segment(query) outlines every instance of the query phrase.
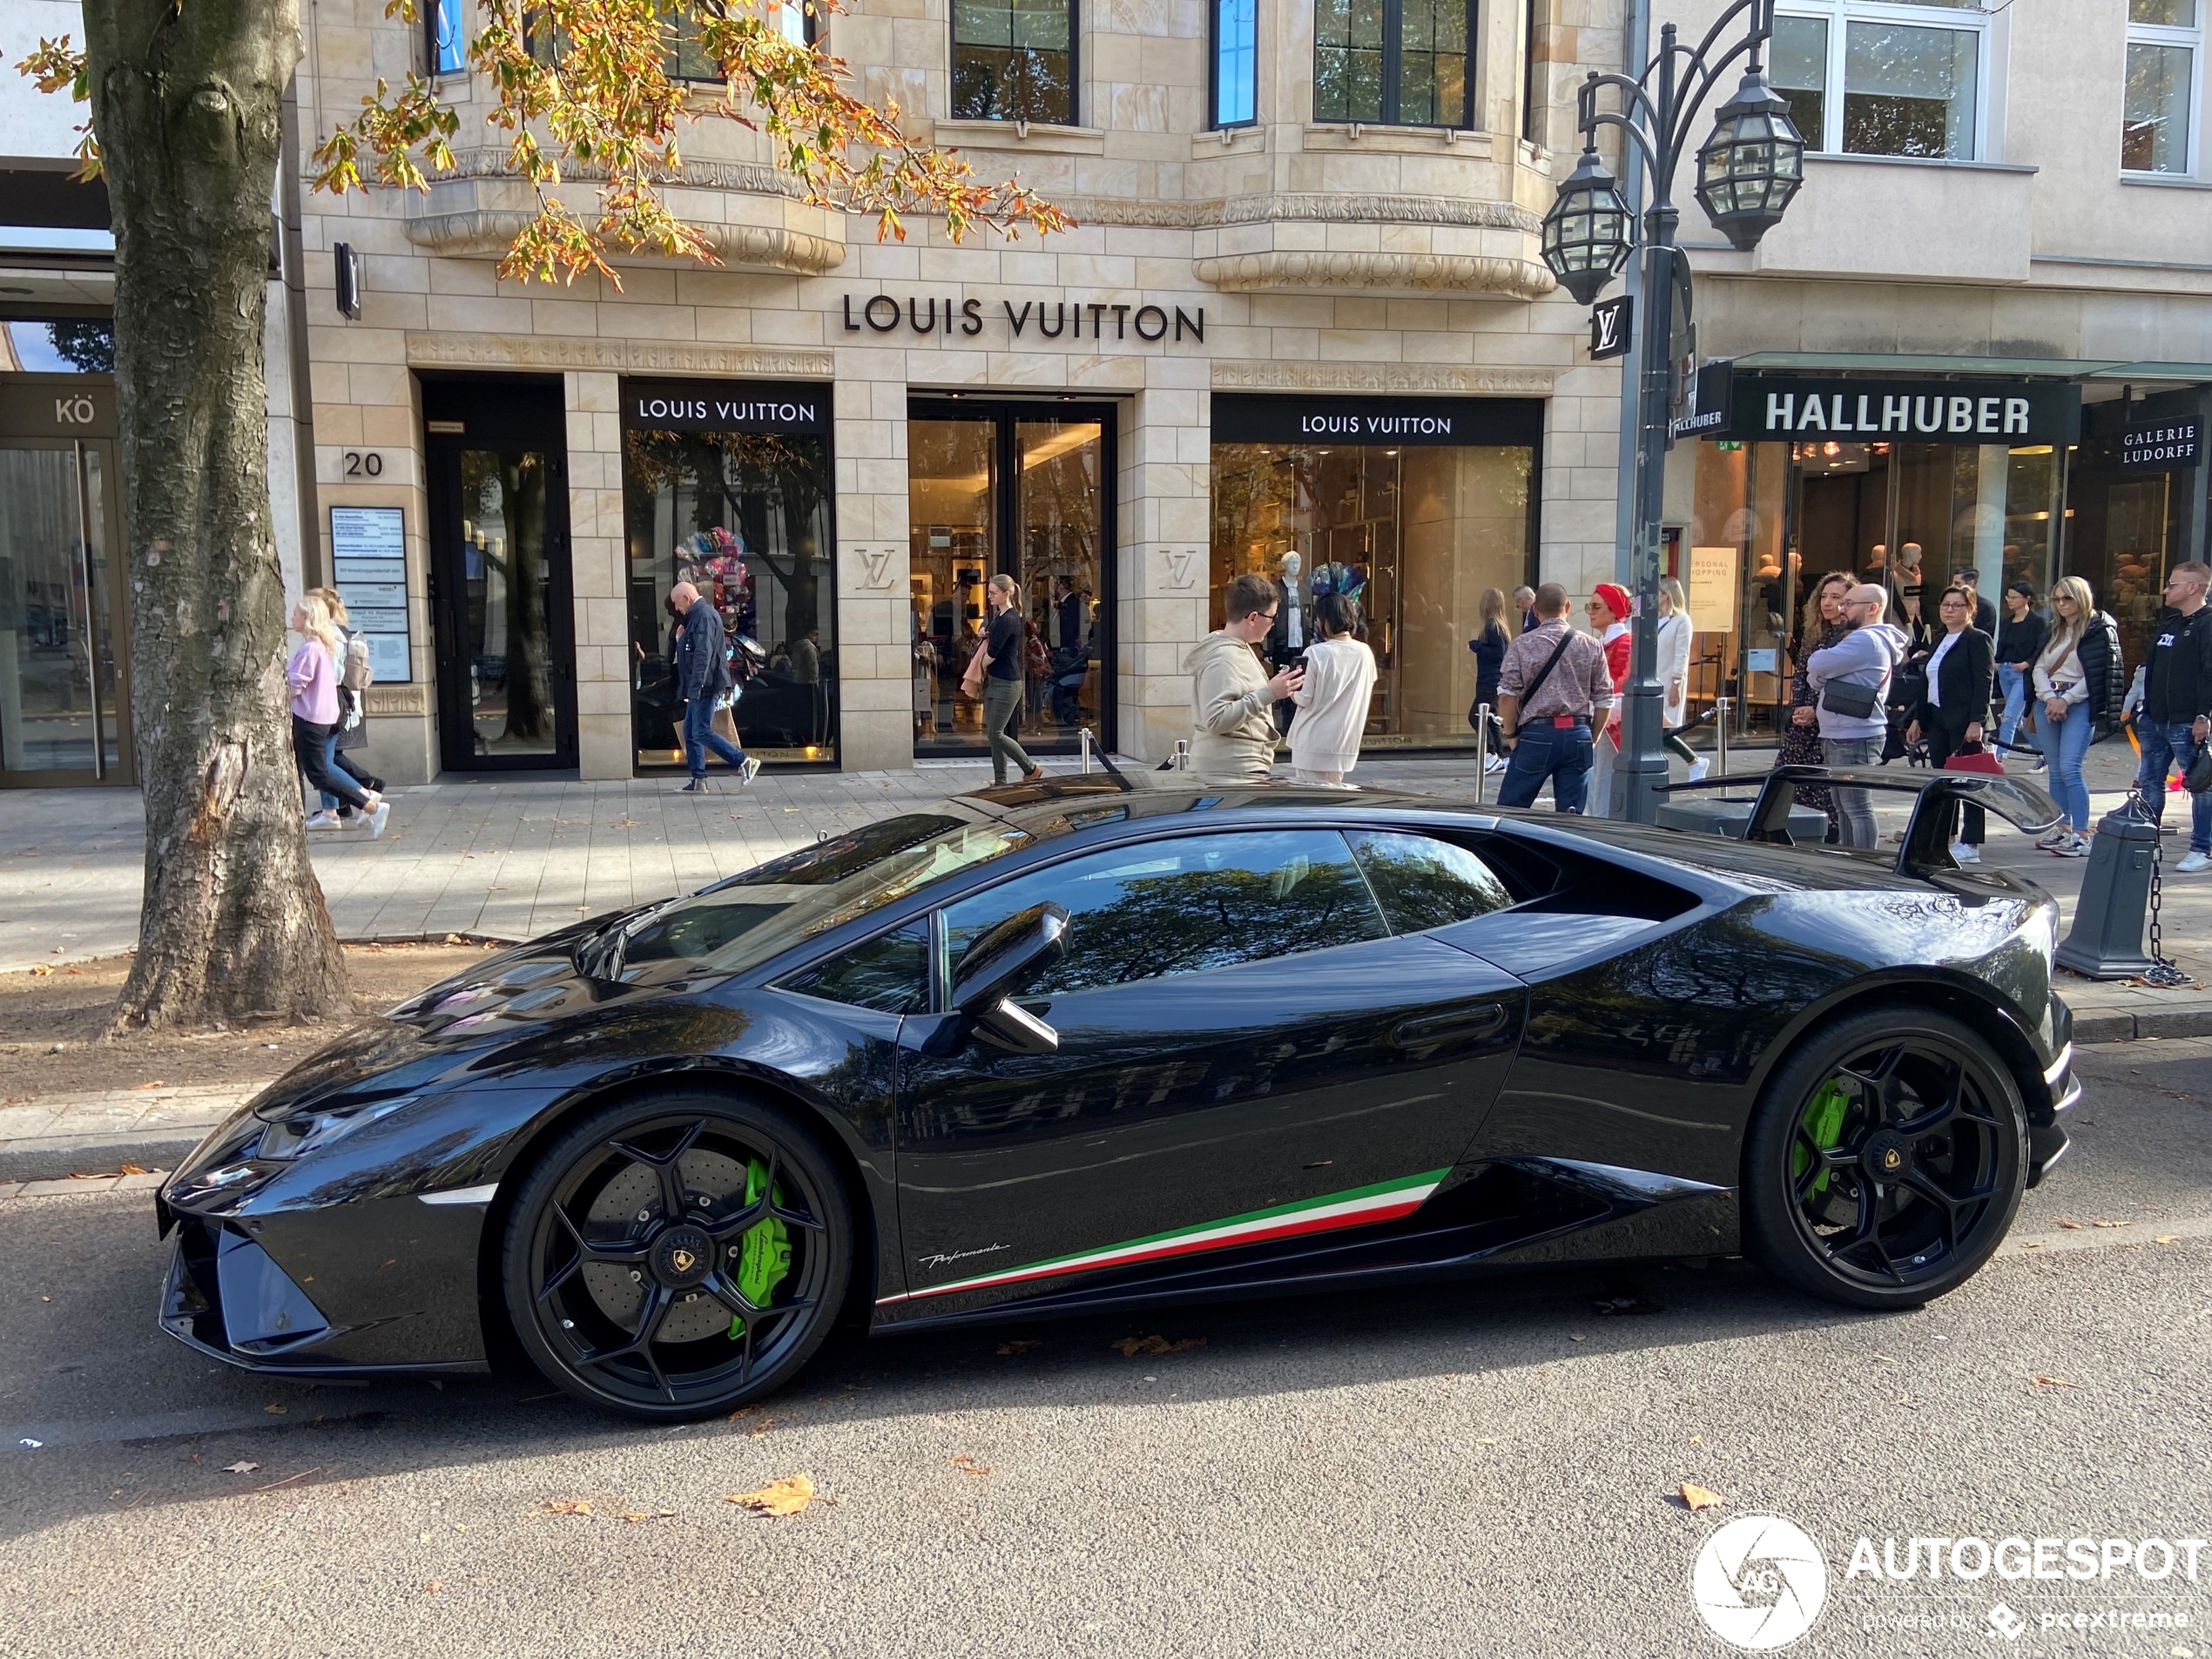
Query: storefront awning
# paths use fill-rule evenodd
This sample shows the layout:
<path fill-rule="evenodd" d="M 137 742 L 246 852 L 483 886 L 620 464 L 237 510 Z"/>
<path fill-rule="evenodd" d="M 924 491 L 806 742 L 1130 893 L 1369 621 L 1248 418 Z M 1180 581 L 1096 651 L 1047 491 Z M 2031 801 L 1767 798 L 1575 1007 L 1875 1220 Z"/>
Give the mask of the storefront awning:
<path fill-rule="evenodd" d="M 1822 353 L 1764 351 L 1743 354 L 1733 360 L 1737 369 L 1750 371 L 1799 371 L 1821 374 L 1878 374 L 1892 376 L 1965 375 L 2103 381 L 2212 382 L 2212 363 L 1898 354 Z"/>

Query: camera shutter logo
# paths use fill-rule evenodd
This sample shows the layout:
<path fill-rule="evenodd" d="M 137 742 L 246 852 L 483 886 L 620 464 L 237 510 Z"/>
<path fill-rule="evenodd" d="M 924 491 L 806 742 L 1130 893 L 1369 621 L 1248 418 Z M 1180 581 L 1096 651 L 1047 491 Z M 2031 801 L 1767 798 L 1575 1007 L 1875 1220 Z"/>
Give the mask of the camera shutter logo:
<path fill-rule="evenodd" d="M 1824 1606 L 1828 1572 L 1818 1546 L 1802 1528 L 1779 1516 L 1750 1515 L 1734 1520 L 1708 1536 L 1696 1555 L 1690 1578 L 1691 1598 L 1703 1622 L 1716 1635 L 1737 1647 L 1757 1652 L 1784 1648 L 1813 1627 Z"/>

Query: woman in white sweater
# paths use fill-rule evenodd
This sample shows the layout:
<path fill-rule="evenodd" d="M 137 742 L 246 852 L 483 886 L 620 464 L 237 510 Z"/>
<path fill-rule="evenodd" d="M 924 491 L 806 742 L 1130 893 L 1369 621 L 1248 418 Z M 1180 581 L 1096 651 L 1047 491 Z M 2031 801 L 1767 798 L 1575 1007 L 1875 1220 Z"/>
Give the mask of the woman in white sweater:
<path fill-rule="evenodd" d="M 1340 785 L 1357 761 L 1378 671 L 1371 650 L 1355 636 L 1360 620 L 1357 603 L 1339 593 L 1329 593 L 1317 600 L 1313 616 L 1321 637 L 1307 648 L 1304 661 L 1305 678 L 1293 697 L 1297 711 L 1288 736 L 1295 780 L 1310 784 Z"/>

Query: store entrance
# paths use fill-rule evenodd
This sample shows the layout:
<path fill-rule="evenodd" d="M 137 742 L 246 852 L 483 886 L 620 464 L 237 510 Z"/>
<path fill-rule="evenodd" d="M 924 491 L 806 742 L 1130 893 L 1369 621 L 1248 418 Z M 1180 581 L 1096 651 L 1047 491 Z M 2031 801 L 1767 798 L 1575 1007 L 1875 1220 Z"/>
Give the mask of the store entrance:
<path fill-rule="evenodd" d="M 112 577 L 118 474 L 112 439 L 0 437 L 0 786 L 44 786 L 134 782 L 128 709 L 126 621 Z M 56 401 L 51 385 L 34 388 L 48 405 Z"/>
<path fill-rule="evenodd" d="M 431 601 L 435 649 L 442 765 L 449 772 L 567 770 L 577 765 L 572 607 L 563 425 L 558 382 L 425 382 Z"/>
<path fill-rule="evenodd" d="M 1001 571 L 1014 578 L 1026 628 L 1025 693 L 1015 731 L 1030 753 L 1075 753 L 1085 726 L 1107 750 L 1116 741 L 1113 694 L 1115 412 L 1111 405 L 915 399 L 908 410 L 912 703 L 917 759 L 986 753 L 981 704 L 962 700 L 957 688 L 987 621 L 985 583 Z"/>

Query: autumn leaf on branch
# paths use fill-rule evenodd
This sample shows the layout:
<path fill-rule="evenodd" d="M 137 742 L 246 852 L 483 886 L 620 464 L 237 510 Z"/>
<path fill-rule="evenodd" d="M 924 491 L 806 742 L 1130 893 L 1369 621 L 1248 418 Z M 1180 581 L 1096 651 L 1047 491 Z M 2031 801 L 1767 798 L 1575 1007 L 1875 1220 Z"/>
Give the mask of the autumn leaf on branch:
<path fill-rule="evenodd" d="M 66 33 L 57 39 L 40 38 L 37 47 L 16 65 L 18 72 L 31 78 L 40 92 L 50 94 L 67 91 L 73 103 L 90 103 L 90 91 L 84 52 L 74 47 L 71 37 Z M 85 183 L 100 176 L 103 168 L 99 147 L 88 119 L 75 129 L 80 136 L 74 151 L 81 164 L 72 179 Z"/>
<path fill-rule="evenodd" d="M 498 270 L 502 278 L 552 281 L 594 272 L 621 287 L 609 258 L 622 252 L 719 263 L 703 233 L 669 208 L 662 189 L 685 182 L 681 130 L 698 118 L 702 84 L 669 73 L 678 44 L 721 71 L 716 112 L 768 138 L 776 166 L 797 181 L 809 206 L 874 217 L 879 239 L 906 239 L 906 215 L 941 214 L 954 243 L 979 225 L 1013 239 L 1026 226 L 1042 234 L 1072 226 L 1065 213 L 1016 182 L 984 183 L 955 152 L 913 142 L 900 131 L 895 102 L 879 108 L 847 91 L 844 61 L 788 37 L 776 23 L 784 0 L 482 0 L 480 30 L 467 53 L 476 81 L 491 98 L 486 125 L 507 135 L 503 169 L 532 188 L 538 209 L 510 244 Z M 428 191 L 431 175 L 453 172 L 459 115 L 423 77 L 412 77 L 395 92 L 381 78 L 354 123 L 331 134 L 314 151 L 317 187 L 339 192 L 367 186 L 363 165 L 386 186 Z M 566 181 L 597 180 L 597 218 L 589 224 L 556 191 Z M 386 15 L 413 23 L 416 0 L 389 0 Z M 840 0 L 805 0 L 818 15 L 841 10 Z"/>

